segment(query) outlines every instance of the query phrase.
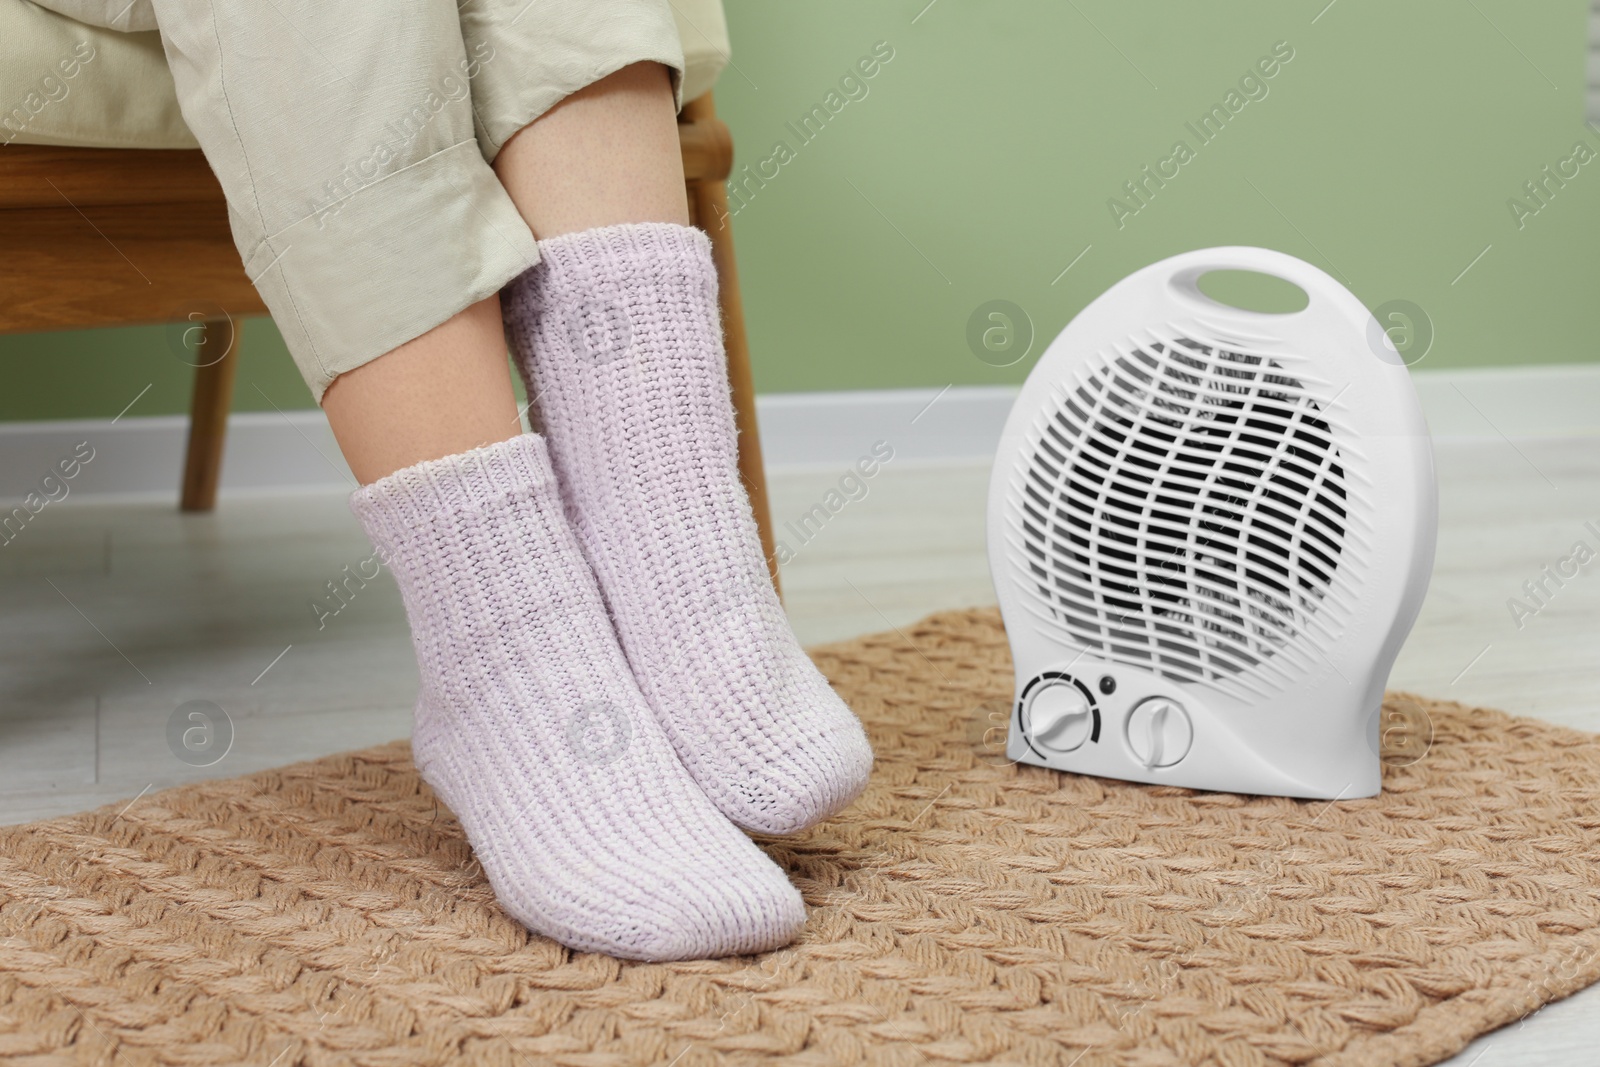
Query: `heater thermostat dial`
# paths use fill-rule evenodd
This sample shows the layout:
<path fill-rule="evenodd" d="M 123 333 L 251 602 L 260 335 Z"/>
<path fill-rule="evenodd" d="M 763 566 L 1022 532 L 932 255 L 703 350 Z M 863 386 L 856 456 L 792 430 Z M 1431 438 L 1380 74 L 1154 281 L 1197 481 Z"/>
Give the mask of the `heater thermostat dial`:
<path fill-rule="evenodd" d="M 1149 769 L 1173 766 L 1186 756 L 1193 742 L 1193 727 L 1189 715 L 1177 701 L 1164 697 L 1152 697 L 1141 702 L 1133 708 L 1127 721 L 1126 738 L 1130 751 L 1141 764 Z"/>
<path fill-rule="evenodd" d="M 1055 753 L 1067 753 L 1075 750 L 1097 733 L 1098 713 L 1089 697 L 1069 679 L 1062 677 L 1037 686 L 1027 695 L 1023 711 L 1024 734 L 1036 748 Z"/>

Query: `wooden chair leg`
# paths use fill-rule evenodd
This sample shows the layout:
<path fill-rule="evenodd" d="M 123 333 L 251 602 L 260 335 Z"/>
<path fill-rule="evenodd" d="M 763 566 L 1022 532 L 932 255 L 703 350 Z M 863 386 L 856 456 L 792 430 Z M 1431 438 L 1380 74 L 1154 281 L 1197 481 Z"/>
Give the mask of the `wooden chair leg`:
<path fill-rule="evenodd" d="M 237 324 L 226 319 L 205 321 L 197 354 L 199 361 L 195 374 L 180 507 L 184 512 L 204 512 L 214 510 L 221 471 L 227 424 L 238 361 Z"/>
<path fill-rule="evenodd" d="M 687 188 L 692 220 L 708 234 L 719 279 L 722 318 L 729 377 L 738 435 L 739 469 L 751 503 L 774 588 L 782 595 L 778 562 L 758 427 L 753 383 L 726 190 L 722 180 L 689 181 Z M 716 119 L 710 92 L 684 105 L 683 118 L 690 122 Z"/>

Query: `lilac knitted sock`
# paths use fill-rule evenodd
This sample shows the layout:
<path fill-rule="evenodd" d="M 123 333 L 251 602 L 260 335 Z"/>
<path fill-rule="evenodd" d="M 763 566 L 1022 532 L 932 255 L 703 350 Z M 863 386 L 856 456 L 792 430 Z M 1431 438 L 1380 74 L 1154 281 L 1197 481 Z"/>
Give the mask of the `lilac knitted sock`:
<path fill-rule="evenodd" d="M 870 771 L 873 755 L 861 725 L 799 647 L 770 582 L 750 506 L 738 474 L 736 440 L 709 239 L 700 229 L 649 222 L 605 227 L 540 241 L 541 261 L 502 292 L 509 342 L 539 413 L 569 515 L 599 581 L 635 677 L 695 780 L 730 820 L 773 835 L 795 832 L 840 810 L 860 794 Z"/>
<path fill-rule="evenodd" d="M 542 438 L 525 436 L 409 467 L 354 492 L 350 505 L 398 581 L 410 624 L 421 680 L 412 747 L 421 775 L 457 816 L 503 908 L 527 927 L 575 949 L 651 961 L 755 953 L 788 943 L 806 919 L 802 899 L 780 868 L 714 808 L 680 764 L 629 673 L 590 571 L 566 521 Z"/>

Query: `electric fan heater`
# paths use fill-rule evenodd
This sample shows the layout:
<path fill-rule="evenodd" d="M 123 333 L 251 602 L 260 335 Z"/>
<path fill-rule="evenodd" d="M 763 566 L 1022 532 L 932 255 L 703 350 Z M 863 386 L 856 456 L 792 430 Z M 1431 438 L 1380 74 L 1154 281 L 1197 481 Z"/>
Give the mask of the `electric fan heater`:
<path fill-rule="evenodd" d="M 1085 308 L 1050 345 L 1028 377 L 1006 423 L 989 486 L 989 563 L 1015 662 L 1016 688 L 1007 737 L 1007 758 L 1069 772 L 1218 791 L 1335 799 L 1375 795 L 1380 789 L 1379 713 L 1387 675 L 1420 607 L 1432 567 L 1438 513 L 1431 444 L 1405 362 L 1362 304 L 1332 277 L 1295 257 L 1259 248 L 1224 247 L 1181 254 L 1133 273 Z M 1215 270 L 1260 272 L 1295 284 L 1310 300 L 1299 312 L 1266 315 L 1216 302 L 1199 289 L 1198 278 Z"/>

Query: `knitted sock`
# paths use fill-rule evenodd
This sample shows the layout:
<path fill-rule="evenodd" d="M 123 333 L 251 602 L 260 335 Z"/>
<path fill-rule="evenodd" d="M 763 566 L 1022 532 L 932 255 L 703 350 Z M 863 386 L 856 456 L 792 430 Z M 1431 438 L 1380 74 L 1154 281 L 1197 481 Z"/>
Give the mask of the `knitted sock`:
<path fill-rule="evenodd" d="M 403 469 L 353 493 L 350 505 L 400 585 L 422 679 L 411 745 L 420 774 L 457 816 L 503 908 L 526 926 L 575 949 L 650 961 L 760 952 L 789 942 L 805 920 L 802 898 L 778 867 L 714 807 L 689 777 L 645 704 L 613 634 L 595 581 L 566 522 L 542 438 L 525 436 Z"/>
<path fill-rule="evenodd" d="M 842 809 L 865 787 L 873 756 L 861 724 L 800 649 L 770 581 L 748 498 L 741 483 L 710 241 L 702 231 L 667 223 L 613 225 L 540 241 L 541 261 L 502 292 L 509 342 L 539 413 L 567 509 L 602 588 L 634 675 L 694 779 L 727 817 L 747 828 L 775 835 L 795 832 Z"/>

